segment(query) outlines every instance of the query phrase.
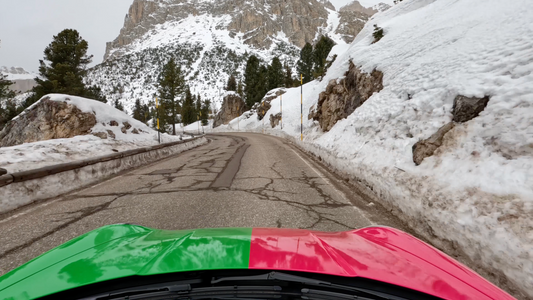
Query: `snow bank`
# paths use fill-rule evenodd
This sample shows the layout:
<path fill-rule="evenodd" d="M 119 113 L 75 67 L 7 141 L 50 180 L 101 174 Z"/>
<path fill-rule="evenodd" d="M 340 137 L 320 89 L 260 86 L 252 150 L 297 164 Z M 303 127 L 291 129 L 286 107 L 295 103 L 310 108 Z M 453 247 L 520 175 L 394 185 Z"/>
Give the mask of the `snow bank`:
<path fill-rule="evenodd" d="M 533 297 L 533 99 L 533 2 L 528 0 L 502 1 L 408 0 L 374 16 L 344 53 L 340 53 L 323 80 L 310 82 L 303 87 L 303 105 L 304 147 L 320 155 L 336 169 L 366 183 L 387 206 L 394 207 L 421 234 L 433 240 L 447 240 L 456 245 L 474 261 L 495 273 L 502 272 L 519 288 Z M 346 119 L 340 121 L 327 133 L 322 132 L 315 121 L 307 120 L 307 114 L 331 79 L 341 78 L 348 69 L 349 60 L 367 72 L 377 69 L 384 73 L 384 89 L 373 96 Z M 458 95 L 482 97 L 488 95 L 491 101 L 480 116 L 464 124 L 459 124 L 447 135 L 443 147 L 432 157 L 426 158 L 420 166 L 415 166 L 412 159 L 412 147 L 418 140 L 427 138 L 452 119 L 453 100 Z M 264 125 L 267 133 L 300 138 L 300 88 L 292 88 L 283 95 L 283 129 L 271 129 L 268 120 Z M 220 131 L 236 130 L 238 121 L 240 130 L 262 132 L 263 124 L 256 115 L 246 114 L 215 130 Z M 374 23 L 385 29 L 385 37 L 373 45 L 372 32 Z M 274 100 L 265 118 L 280 111 L 280 100 Z"/>
<path fill-rule="evenodd" d="M 107 104 L 97 101 L 80 97 L 58 94 L 51 94 L 44 97 L 49 97 L 53 101 L 65 102 L 77 106 L 82 112 L 95 113 L 97 123 L 92 129 L 92 133 L 112 131 L 116 138 L 102 139 L 93 135 L 79 136 L 67 139 L 56 139 L 0 148 L 0 168 L 5 168 L 11 173 L 23 171 L 61 163 L 69 162 L 102 155 L 154 145 L 158 144 L 157 132 L 143 123 L 114 108 Z M 180 136 L 173 136 L 163 133 L 160 140 L 164 143 L 180 140 Z M 132 126 L 124 134 L 121 129 L 126 121 Z M 109 126 L 111 121 L 117 122 L 119 126 Z M 39 103 L 39 101 L 26 110 L 27 111 Z M 138 130 L 138 134 L 133 133 L 134 128 Z M 183 139 L 189 137 L 183 135 Z"/>
<path fill-rule="evenodd" d="M 116 158 L 112 160 L 106 159 L 101 160 L 97 157 L 93 159 L 99 161 L 86 166 L 34 179 L 11 183 L 0 188 L 0 214 L 4 213 L 36 201 L 56 197 L 101 181 L 111 177 L 121 172 L 145 165 L 185 151 L 204 144 L 208 142 L 204 136 L 196 139 L 192 139 L 178 144 L 174 143 L 158 149 L 149 149 L 141 153 Z"/>

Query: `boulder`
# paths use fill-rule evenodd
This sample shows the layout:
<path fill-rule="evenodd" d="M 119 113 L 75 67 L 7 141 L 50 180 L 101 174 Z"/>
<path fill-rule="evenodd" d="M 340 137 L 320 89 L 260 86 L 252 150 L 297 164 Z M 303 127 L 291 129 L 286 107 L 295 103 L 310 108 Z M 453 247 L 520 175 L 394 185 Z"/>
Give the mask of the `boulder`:
<path fill-rule="evenodd" d="M 272 128 L 273 128 L 279 125 L 282 117 L 281 113 L 277 113 L 279 114 L 273 115 L 271 113 L 270 118 L 270 123 Z"/>
<path fill-rule="evenodd" d="M 486 96 L 482 98 L 471 97 L 467 97 L 460 95 L 454 99 L 454 103 L 452 111 L 453 115 L 453 122 L 463 123 L 471 120 L 479 115 L 486 107 L 491 97 Z"/>
<path fill-rule="evenodd" d="M 383 90 L 383 72 L 375 70 L 370 73 L 364 73 L 357 67 L 350 62 L 349 70 L 345 73 L 345 77 L 338 81 L 334 79 L 329 82 L 325 91 L 320 93 L 316 109 L 312 109 L 309 113 L 308 118 L 313 119 L 319 122 L 320 126 L 323 131 L 328 131 L 340 120 L 350 115 L 369 98 L 375 93 Z"/>
<path fill-rule="evenodd" d="M 39 101 L 36 105 L 27 110 L 16 118 L 9 122 L 0 133 L 0 147 L 7 147 L 27 143 L 51 139 L 70 138 L 79 135 L 85 135 L 91 133 L 91 129 L 96 123 L 96 116 L 92 113 L 87 113 L 83 112 L 74 105 L 63 102 L 53 101 L 46 97 Z"/>
<path fill-rule="evenodd" d="M 223 98 L 223 103 L 221 109 L 217 114 L 214 119 L 213 128 L 215 128 L 221 125 L 225 125 L 235 118 L 243 114 L 245 110 L 245 103 L 239 95 L 235 93 L 229 93 Z"/>

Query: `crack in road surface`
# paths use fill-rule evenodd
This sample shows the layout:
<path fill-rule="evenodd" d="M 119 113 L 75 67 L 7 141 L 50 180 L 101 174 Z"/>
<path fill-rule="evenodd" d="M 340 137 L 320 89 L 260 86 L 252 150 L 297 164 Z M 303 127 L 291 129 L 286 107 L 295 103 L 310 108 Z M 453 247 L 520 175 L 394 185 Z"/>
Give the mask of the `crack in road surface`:
<path fill-rule="evenodd" d="M 27 207 L 10 217 L 0 221 L 0 275 L 76 236 L 105 225 L 117 223 L 131 223 L 161 229 L 184 229 L 214 227 L 278 227 L 301 228 L 330 231 L 346 230 L 371 225 L 367 215 L 353 205 L 350 196 L 336 188 L 335 179 L 315 167 L 286 143 L 279 139 L 255 134 L 209 135 L 210 143 L 175 156 L 132 171 L 86 189 L 66 195 L 55 200 Z"/>

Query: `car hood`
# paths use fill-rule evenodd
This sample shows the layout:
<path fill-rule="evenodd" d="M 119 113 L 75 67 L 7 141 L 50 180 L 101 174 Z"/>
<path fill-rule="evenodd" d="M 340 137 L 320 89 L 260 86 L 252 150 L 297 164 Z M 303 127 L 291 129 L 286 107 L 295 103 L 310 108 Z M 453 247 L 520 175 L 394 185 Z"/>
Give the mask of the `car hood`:
<path fill-rule="evenodd" d="M 23 299 L 34 299 L 77 287 L 119 278 L 203 270 L 255 269 L 296 271 L 326 274 L 347 277 L 362 277 L 402 286 L 446 299 L 514 299 L 472 271 L 436 249 L 399 230 L 386 227 L 371 227 L 350 231 L 333 233 L 292 229 L 254 228 L 231 228 L 184 230 L 175 231 L 157 230 L 135 225 L 122 224 L 102 227 L 74 239 L 48 252 L 20 267 L 0 277 L 0 294 L 2 298 Z"/>

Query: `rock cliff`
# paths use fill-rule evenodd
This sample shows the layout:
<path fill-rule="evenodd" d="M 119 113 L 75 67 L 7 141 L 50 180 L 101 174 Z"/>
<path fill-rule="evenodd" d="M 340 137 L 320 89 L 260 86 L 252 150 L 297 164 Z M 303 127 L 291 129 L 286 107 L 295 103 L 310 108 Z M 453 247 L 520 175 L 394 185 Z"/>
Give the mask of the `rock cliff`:
<path fill-rule="evenodd" d="M 162 27 L 167 23 L 182 21 L 192 16 L 208 15 L 213 18 L 223 17 L 227 22 L 218 25 L 218 29 L 226 29 L 231 38 L 241 34 L 245 43 L 261 49 L 269 49 L 275 40 L 275 36 L 283 35 L 292 44 L 300 48 L 307 42 L 313 42 L 320 33 L 327 33 L 329 15 L 336 12 L 334 7 L 328 0 L 311 0 L 307 1 L 293 0 L 251 0 L 224 0 L 212 1 L 190 0 L 171 0 L 167 1 L 145 0 L 134 0 L 125 18 L 124 26 L 119 35 L 114 41 L 107 43 L 105 59 L 119 56 L 124 53 L 123 47 L 128 45 L 140 38 L 151 30 Z M 347 42 L 351 42 L 357 33 L 362 29 L 362 25 L 377 11 L 371 8 L 365 8 L 356 1 L 341 10 L 340 32 Z"/>

